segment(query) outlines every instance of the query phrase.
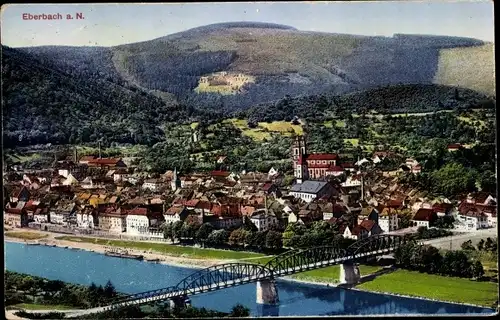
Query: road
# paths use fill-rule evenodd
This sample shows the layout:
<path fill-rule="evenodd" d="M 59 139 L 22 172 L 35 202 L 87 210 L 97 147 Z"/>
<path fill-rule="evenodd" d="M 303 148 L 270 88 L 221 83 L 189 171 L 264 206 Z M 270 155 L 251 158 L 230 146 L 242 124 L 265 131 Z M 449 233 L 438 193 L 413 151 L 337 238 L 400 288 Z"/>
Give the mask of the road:
<path fill-rule="evenodd" d="M 482 239 L 486 240 L 489 236 L 491 239 L 496 238 L 498 233 L 496 228 L 489 228 L 491 229 L 486 229 L 468 232 L 465 232 L 461 234 L 448 237 L 433 239 L 424 242 L 424 244 L 428 244 L 440 249 L 448 249 L 457 250 L 461 248 L 461 244 L 466 241 L 471 240 L 473 245 L 477 245 L 478 242 Z"/>

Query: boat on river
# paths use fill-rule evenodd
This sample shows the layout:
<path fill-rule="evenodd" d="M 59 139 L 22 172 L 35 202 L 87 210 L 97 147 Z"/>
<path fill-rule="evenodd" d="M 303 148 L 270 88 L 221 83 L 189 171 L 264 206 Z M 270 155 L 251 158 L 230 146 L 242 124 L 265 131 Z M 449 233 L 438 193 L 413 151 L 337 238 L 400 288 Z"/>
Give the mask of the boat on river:
<path fill-rule="evenodd" d="M 138 255 L 129 253 L 127 250 L 121 250 L 114 248 L 107 248 L 105 251 L 105 255 L 107 256 L 123 258 L 139 260 L 143 260 L 144 259 L 143 255 Z"/>

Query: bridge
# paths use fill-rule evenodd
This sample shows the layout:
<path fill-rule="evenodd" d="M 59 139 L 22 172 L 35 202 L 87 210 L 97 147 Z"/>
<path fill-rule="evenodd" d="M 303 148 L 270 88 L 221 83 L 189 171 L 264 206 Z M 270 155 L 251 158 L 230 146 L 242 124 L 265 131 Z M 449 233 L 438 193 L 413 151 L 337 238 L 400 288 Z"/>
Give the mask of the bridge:
<path fill-rule="evenodd" d="M 340 283 L 355 284 L 360 280 L 359 270 L 354 262 L 392 253 L 408 241 L 406 237 L 398 235 L 375 235 L 355 242 L 347 248 L 343 249 L 333 246 L 322 246 L 305 249 L 295 249 L 276 256 L 264 265 L 249 263 L 231 263 L 216 265 L 195 272 L 185 278 L 175 286 L 118 297 L 107 302 L 105 306 L 77 311 L 73 310 L 67 315 L 78 316 L 101 312 L 127 306 L 136 306 L 169 300 L 175 305 L 184 305 L 190 296 L 256 282 L 257 286 L 257 303 L 264 304 L 276 304 L 279 300 L 275 283 L 275 279 L 281 277 L 306 271 L 341 264 Z"/>

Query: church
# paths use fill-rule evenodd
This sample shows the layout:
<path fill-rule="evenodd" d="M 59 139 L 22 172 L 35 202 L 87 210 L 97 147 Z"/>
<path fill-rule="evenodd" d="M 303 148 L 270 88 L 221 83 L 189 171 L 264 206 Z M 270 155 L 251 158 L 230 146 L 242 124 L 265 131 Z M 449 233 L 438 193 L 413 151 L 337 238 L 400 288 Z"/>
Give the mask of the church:
<path fill-rule="evenodd" d="M 305 135 L 301 136 L 296 136 L 292 146 L 293 160 L 294 175 L 296 179 L 296 183 L 302 183 L 302 182 L 310 179 L 315 180 L 324 180 L 329 174 L 337 169 L 338 155 L 336 154 L 330 154 L 320 153 L 308 154 Z"/>

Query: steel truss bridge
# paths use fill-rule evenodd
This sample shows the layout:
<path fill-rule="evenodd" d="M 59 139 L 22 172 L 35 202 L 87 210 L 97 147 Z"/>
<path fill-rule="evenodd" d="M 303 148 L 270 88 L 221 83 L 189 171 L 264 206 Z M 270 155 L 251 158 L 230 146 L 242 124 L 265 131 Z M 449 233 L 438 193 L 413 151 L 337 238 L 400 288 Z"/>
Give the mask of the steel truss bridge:
<path fill-rule="evenodd" d="M 127 306 L 147 304 L 160 301 L 182 299 L 188 296 L 209 292 L 260 281 L 271 280 L 288 275 L 339 264 L 349 264 L 363 259 L 391 253 L 407 242 L 407 238 L 397 235 L 375 235 L 355 242 L 346 249 L 342 249 L 332 246 L 322 246 L 305 249 L 295 249 L 276 256 L 264 265 L 249 263 L 231 263 L 215 265 L 195 272 L 191 274 L 174 286 L 120 297 L 108 301 L 106 306 L 83 310 L 78 315 L 94 313 Z"/>

